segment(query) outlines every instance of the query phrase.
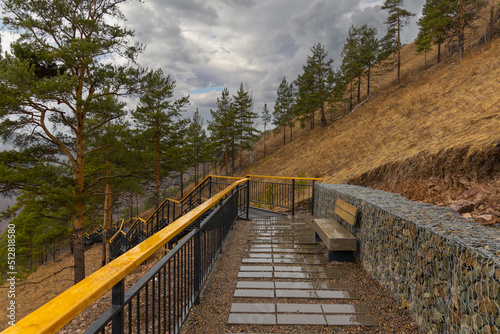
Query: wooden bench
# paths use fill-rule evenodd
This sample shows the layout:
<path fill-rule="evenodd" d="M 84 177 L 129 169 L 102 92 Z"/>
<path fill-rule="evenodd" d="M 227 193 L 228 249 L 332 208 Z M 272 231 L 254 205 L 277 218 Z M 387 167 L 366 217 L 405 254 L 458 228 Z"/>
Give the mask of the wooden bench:
<path fill-rule="evenodd" d="M 333 219 L 315 219 L 313 225 L 316 235 L 316 240 L 320 242 L 320 238 L 329 250 L 329 261 L 354 262 L 354 253 L 357 249 L 357 240 L 355 236 L 351 234 L 348 230 L 338 223 Z M 356 222 L 357 208 L 347 203 L 340 199 L 337 199 L 335 205 L 334 214 L 351 225 L 354 226 Z"/>

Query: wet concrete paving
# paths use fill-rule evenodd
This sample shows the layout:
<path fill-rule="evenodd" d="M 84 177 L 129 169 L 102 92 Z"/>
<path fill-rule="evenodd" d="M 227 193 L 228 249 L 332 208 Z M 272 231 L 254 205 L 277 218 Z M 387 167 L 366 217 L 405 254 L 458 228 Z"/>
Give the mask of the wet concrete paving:
<path fill-rule="evenodd" d="M 325 266 L 327 258 L 324 248 L 315 241 L 314 232 L 308 224 L 298 219 L 282 216 L 278 217 L 260 217 L 253 220 L 245 254 L 242 259 L 237 284 L 234 295 L 239 301 L 247 299 L 253 302 L 233 303 L 227 323 L 231 325 L 257 325 L 266 326 L 293 325 L 356 326 L 378 326 L 377 321 L 369 315 L 368 307 L 358 303 L 350 304 L 345 302 L 360 299 L 354 284 L 346 283 L 347 278 L 339 269 Z"/>

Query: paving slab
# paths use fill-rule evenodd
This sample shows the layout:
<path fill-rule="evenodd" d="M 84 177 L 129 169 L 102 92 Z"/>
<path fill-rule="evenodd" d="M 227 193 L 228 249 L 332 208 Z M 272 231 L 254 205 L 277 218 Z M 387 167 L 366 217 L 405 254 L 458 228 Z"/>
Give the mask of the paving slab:
<path fill-rule="evenodd" d="M 273 257 L 272 254 L 268 253 L 250 253 L 246 255 L 246 257 L 257 258 L 271 258 Z"/>
<path fill-rule="evenodd" d="M 276 305 L 273 303 L 233 303 L 230 312 L 233 313 L 275 313 L 276 311 Z"/>
<path fill-rule="evenodd" d="M 324 315 L 298 314 L 291 315 L 285 314 L 277 314 L 277 324 L 280 325 L 328 325 Z"/>
<path fill-rule="evenodd" d="M 276 298 L 299 298 L 312 299 L 316 299 L 318 298 L 317 294 L 315 290 L 294 290 L 276 289 L 275 292 Z"/>
<path fill-rule="evenodd" d="M 269 264 L 274 263 L 273 259 L 269 258 L 243 258 L 242 261 L 242 263 L 250 264 Z"/>
<path fill-rule="evenodd" d="M 274 278 L 278 278 L 297 279 L 309 279 L 311 278 L 310 273 L 302 272 L 274 272 Z"/>
<path fill-rule="evenodd" d="M 258 282 L 250 281 L 238 281 L 236 287 L 242 289 L 274 289 L 275 287 L 275 282 L 269 281 L 256 281 Z"/>
<path fill-rule="evenodd" d="M 273 266 L 262 266 L 258 265 L 250 266 L 249 266 L 244 265 L 240 266 L 240 272 L 245 271 L 255 271 L 262 272 L 269 271 L 273 271 Z"/>
<path fill-rule="evenodd" d="M 274 298 L 275 296 L 275 290 L 259 289 L 235 289 L 234 296 L 234 297 L 263 298 Z"/>
<path fill-rule="evenodd" d="M 273 272 L 239 272 L 238 274 L 238 278 L 272 278 L 273 276 Z"/>
<path fill-rule="evenodd" d="M 279 313 L 323 313 L 323 310 L 320 304 L 298 304 L 292 303 L 288 304 L 278 303 L 276 305 L 276 312 Z"/>
<path fill-rule="evenodd" d="M 247 324 L 248 325 L 276 325 L 276 315 L 274 314 L 246 313 L 248 314 L 240 313 L 230 313 L 228 320 L 228 324 L 241 325 Z"/>
<path fill-rule="evenodd" d="M 278 289 L 314 289 L 314 284 L 311 282 L 274 282 L 275 288 Z"/>

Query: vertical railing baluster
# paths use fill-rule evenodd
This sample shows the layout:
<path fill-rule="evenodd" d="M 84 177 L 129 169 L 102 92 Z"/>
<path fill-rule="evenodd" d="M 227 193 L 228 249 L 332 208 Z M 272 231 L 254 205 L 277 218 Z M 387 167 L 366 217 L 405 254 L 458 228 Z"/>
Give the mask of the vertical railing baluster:
<path fill-rule="evenodd" d="M 292 216 L 294 216 L 295 210 L 295 179 L 292 179 L 292 197 L 291 195 L 292 199 Z"/>
<path fill-rule="evenodd" d="M 152 333 L 155 333 L 155 320 L 156 302 L 156 297 L 155 295 L 156 291 L 155 282 L 155 278 L 154 275 L 151 281 L 152 285 L 152 303 L 151 301 L 152 309 L 151 319 L 152 329 Z"/>
<path fill-rule="evenodd" d="M 248 180 L 246 184 L 247 184 L 246 199 L 246 204 L 245 202 L 246 210 L 246 219 L 249 219 L 249 215 L 250 197 L 250 180 Z M 238 194 L 238 199 L 239 197 L 239 192 Z"/>
<path fill-rule="evenodd" d="M 314 214 L 314 199 L 315 189 L 314 191 L 315 180 L 313 180 L 312 183 L 312 197 L 311 210 L 311 214 Z"/>
<path fill-rule="evenodd" d="M 112 306 L 119 307 L 120 310 L 115 317 L 112 322 L 112 334 L 119 334 L 123 333 L 124 327 L 124 294 L 125 290 L 124 283 L 123 279 L 113 286 L 112 291 Z"/>
<path fill-rule="evenodd" d="M 149 291 L 149 282 L 147 282 L 145 286 L 145 305 L 144 303 L 145 309 L 145 333 L 148 334 L 149 332 Z"/>
<path fill-rule="evenodd" d="M 195 299 L 194 304 L 199 305 L 200 282 L 201 272 L 201 247 L 200 241 L 201 243 L 200 236 L 201 231 L 200 228 L 200 219 L 197 219 L 195 225 L 194 246 L 194 278 L 193 276 L 194 282 L 194 295 Z"/>

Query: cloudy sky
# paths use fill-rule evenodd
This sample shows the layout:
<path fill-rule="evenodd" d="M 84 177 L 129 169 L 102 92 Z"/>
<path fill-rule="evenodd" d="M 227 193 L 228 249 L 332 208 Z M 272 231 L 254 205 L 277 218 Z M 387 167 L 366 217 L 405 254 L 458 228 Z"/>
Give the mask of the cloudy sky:
<path fill-rule="evenodd" d="M 384 0 L 143 0 L 142 2 L 134 1 L 122 6 L 128 27 L 135 30 L 137 40 L 147 45 L 145 50 L 138 59 L 141 64 L 150 68 L 161 68 L 177 81 L 176 96 L 190 95 L 191 104 L 188 111 L 198 108 L 205 119 L 209 118 L 209 109 L 213 108 L 222 88 L 228 87 L 232 95 L 242 82 L 253 95 L 255 103 L 255 111 L 260 112 L 265 102 L 272 110 L 278 86 L 284 75 L 290 83 L 296 78 L 310 53 L 310 47 L 319 41 L 325 45 L 336 66 L 340 63 L 340 51 L 344 43 L 350 26 L 366 24 L 378 28 L 380 35 L 385 34 L 386 13 L 379 8 Z M 403 43 L 412 42 L 417 33 L 416 21 L 426 0 L 406 0 L 405 7 L 417 15 L 403 33 Z M 6 44 L 13 38 L 3 31 L 2 42 L 7 50 Z"/>

